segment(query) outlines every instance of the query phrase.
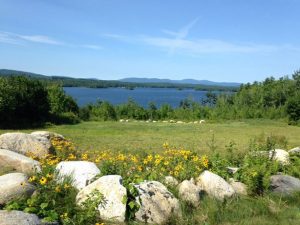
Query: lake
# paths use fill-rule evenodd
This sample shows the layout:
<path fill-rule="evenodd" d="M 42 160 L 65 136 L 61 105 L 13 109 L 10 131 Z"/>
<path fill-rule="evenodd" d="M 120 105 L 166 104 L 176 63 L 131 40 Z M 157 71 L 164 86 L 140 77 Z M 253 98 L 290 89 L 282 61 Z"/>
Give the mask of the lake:
<path fill-rule="evenodd" d="M 205 95 L 208 91 L 197 91 L 193 89 L 186 89 L 180 90 L 173 88 L 135 88 L 134 90 L 130 90 L 123 88 L 98 88 L 70 87 L 65 87 L 64 89 L 66 93 L 72 96 L 77 102 L 79 106 L 83 106 L 89 103 L 94 103 L 98 100 L 104 100 L 109 102 L 115 105 L 125 103 L 131 98 L 140 105 L 147 108 L 149 102 L 155 102 L 158 107 L 165 103 L 169 104 L 173 107 L 179 107 L 180 101 L 186 98 L 191 98 L 195 101 L 199 102 L 203 99 L 205 99 Z"/>

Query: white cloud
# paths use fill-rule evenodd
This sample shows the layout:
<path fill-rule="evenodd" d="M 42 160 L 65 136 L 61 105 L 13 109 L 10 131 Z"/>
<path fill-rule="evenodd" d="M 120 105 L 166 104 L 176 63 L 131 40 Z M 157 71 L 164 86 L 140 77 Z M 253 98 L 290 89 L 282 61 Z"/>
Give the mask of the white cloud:
<path fill-rule="evenodd" d="M 236 43 L 228 41 L 217 39 L 202 39 L 188 38 L 191 29 L 197 24 L 198 18 L 197 18 L 192 21 L 177 31 L 171 31 L 163 28 L 162 32 L 166 35 L 156 36 L 148 36 L 144 35 L 134 36 L 127 36 L 116 34 L 105 34 L 101 36 L 119 41 L 127 42 L 133 44 L 141 44 L 156 47 L 161 50 L 165 51 L 169 54 L 180 53 L 196 55 L 198 54 L 219 53 L 268 53 L 276 51 L 286 50 L 293 51 L 299 51 L 299 48 L 289 45 L 272 45 L 252 43 Z"/>
<path fill-rule="evenodd" d="M 197 54 L 206 53 L 243 53 L 260 52 L 264 52 L 277 51 L 278 47 L 266 45 L 248 44 L 236 44 L 220 40 L 210 39 L 199 39 L 195 40 L 179 39 L 174 39 L 162 37 L 144 37 L 141 41 L 146 44 L 162 48 L 165 50 L 170 52 L 170 48 L 173 54 L 175 50 L 187 53 Z"/>
<path fill-rule="evenodd" d="M 14 44 L 19 45 L 21 44 L 20 40 L 19 40 L 15 37 L 14 37 L 9 33 L 5 32 L 1 32 L 0 30 L 0 43 Z"/>
<path fill-rule="evenodd" d="M 42 35 L 23 35 L 15 33 L 0 31 L 0 42 L 12 44 L 23 44 L 26 42 L 30 42 L 46 44 L 55 45 L 64 45 L 64 43 L 56 40 L 50 37 Z"/>
<path fill-rule="evenodd" d="M 96 50 L 102 49 L 102 47 L 98 45 L 90 44 L 82 44 L 84 45 L 66 43 L 55 39 L 51 37 L 43 35 L 25 35 L 14 33 L 2 31 L 0 31 L 0 43 L 12 44 L 21 45 L 25 45 L 26 43 L 27 42 L 43 44 L 52 45 L 58 45 L 68 47 L 73 47 L 86 48 Z"/>
<path fill-rule="evenodd" d="M 53 39 L 47 36 L 39 35 L 33 35 L 29 36 L 25 35 L 16 35 L 20 38 L 27 41 L 41 43 L 55 45 L 63 45 L 64 43 Z"/>

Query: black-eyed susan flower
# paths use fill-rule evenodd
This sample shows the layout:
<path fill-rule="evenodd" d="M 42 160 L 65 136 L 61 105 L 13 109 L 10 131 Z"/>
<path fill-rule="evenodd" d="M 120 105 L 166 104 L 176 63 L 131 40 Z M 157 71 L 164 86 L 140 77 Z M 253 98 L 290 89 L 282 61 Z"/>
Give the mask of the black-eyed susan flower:
<path fill-rule="evenodd" d="M 46 177 L 42 177 L 40 180 L 40 184 L 43 185 L 45 185 L 47 182 L 47 178 Z"/>

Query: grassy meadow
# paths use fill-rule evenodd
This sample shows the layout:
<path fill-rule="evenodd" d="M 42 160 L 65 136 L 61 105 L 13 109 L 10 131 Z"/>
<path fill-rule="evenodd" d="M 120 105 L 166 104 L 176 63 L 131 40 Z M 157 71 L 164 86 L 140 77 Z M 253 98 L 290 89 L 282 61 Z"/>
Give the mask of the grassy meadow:
<path fill-rule="evenodd" d="M 287 141 L 287 149 L 292 148 L 300 145 L 300 127 L 287 125 L 285 121 L 261 120 L 244 120 L 242 121 L 231 121 L 215 123 L 207 122 L 203 124 L 184 124 L 164 123 L 160 122 L 156 123 L 136 122 L 120 123 L 122 122 L 84 122 L 74 125 L 63 125 L 46 127 L 42 129 L 53 131 L 61 134 L 72 141 L 80 150 L 89 151 L 109 150 L 113 151 L 132 152 L 138 152 L 142 151 L 151 152 L 163 151 L 162 144 L 168 142 L 170 146 L 190 150 L 202 154 L 210 154 L 211 148 L 211 144 L 215 146 L 216 151 L 222 153 L 231 140 L 236 143 L 236 150 L 240 152 L 248 151 L 250 140 L 256 138 L 264 138 L 271 135 L 277 136 L 281 138 L 285 137 Z M 0 130 L 0 133 L 10 132 L 13 130 Z M 24 130 L 21 132 L 30 132 L 33 130 Z"/>
<path fill-rule="evenodd" d="M 125 123 L 117 122 L 84 122 L 74 125 L 68 125 L 50 126 L 43 129 L 60 133 L 70 140 L 80 150 L 87 152 L 99 152 L 104 150 L 119 151 L 130 154 L 141 152 L 151 153 L 164 151 L 163 143 L 168 142 L 170 146 L 193 151 L 202 154 L 211 155 L 212 148 L 221 153 L 225 153 L 227 145 L 232 141 L 236 143 L 236 151 L 240 153 L 245 152 L 249 149 L 250 140 L 253 139 L 259 140 L 271 135 L 276 136 L 278 140 L 286 141 L 286 148 L 289 149 L 300 145 L 300 127 L 287 125 L 285 121 L 257 120 L 242 120 L 244 121 L 208 122 L 201 124 L 188 124 L 132 122 Z M 266 192 L 265 196 L 255 196 L 241 197 L 230 199 L 224 202 L 219 202 L 207 197 L 203 198 L 199 207 L 195 208 L 185 202 L 181 202 L 183 213 L 182 217 L 178 218 L 173 218 L 166 224 L 173 225 L 207 225 L 220 224 L 224 225 L 235 224 L 255 225 L 256 224 L 276 225 L 300 224 L 300 194 L 288 197 L 276 196 Z M 0 134 L 7 132 L 17 131 L 15 130 L 0 130 Z M 18 130 L 22 132 L 30 132 L 34 130 Z M 139 224 L 130 220 L 128 224 Z M 174 189 L 172 192 L 177 196 L 178 192 Z"/>

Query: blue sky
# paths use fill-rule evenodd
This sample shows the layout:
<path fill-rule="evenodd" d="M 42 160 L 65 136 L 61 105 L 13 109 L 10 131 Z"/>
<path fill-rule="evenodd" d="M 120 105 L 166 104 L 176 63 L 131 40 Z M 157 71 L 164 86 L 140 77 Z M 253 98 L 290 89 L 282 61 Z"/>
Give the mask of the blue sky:
<path fill-rule="evenodd" d="M 179 79 L 192 78 L 219 81 L 251 82 L 255 80 L 260 81 L 271 75 L 277 78 L 284 75 L 289 75 L 300 68 L 300 0 L 205 0 L 90 0 L 0 0 L 0 68 L 14 69 L 39 73 L 47 75 L 59 75 L 113 80 L 128 77 L 149 77 Z"/>

